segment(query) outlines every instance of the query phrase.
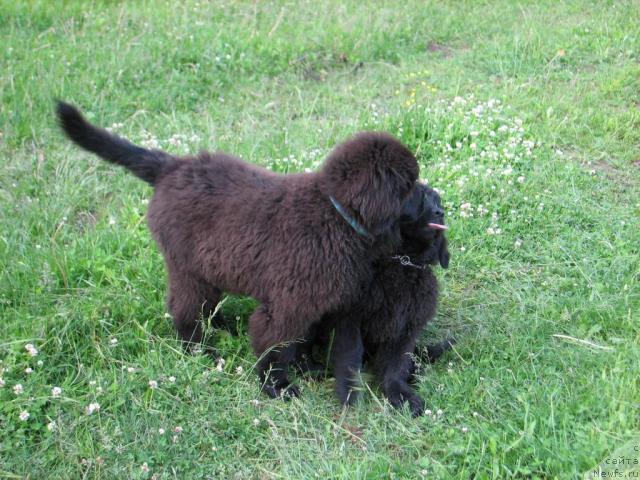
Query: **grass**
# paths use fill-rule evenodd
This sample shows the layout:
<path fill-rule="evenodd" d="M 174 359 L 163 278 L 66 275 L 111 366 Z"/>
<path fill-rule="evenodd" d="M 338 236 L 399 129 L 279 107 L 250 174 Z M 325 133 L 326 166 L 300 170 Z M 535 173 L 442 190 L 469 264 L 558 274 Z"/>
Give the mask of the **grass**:
<path fill-rule="evenodd" d="M 396 6 L 358 2 L 196 2 L 0 1 L 0 413 L 0 478 L 481 478 L 577 478 L 599 469 L 637 479 L 640 437 L 640 260 L 640 10 L 636 2 L 414 2 Z M 52 112 L 55 97 L 81 105 L 93 120 L 133 140 L 177 152 L 222 149 L 282 172 L 315 168 L 335 143 L 362 129 L 384 129 L 397 135 L 418 154 L 423 177 L 442 192 L 450 225 L 451 269 L 439 273 L 443 291 L 438 315 L 422 341 L 454 334 L 460 343 L 441 363 L 423 368 L 418 388 L 433 413 L 417 420 L 390 408 L 368 376 L 366 398 L 354 408 L 342 412 L 332 392 L 333 382 L 300 380 L 304 398 L 288 403 L 268 400 L 259 393 L 244 321 L 256 305 L 249 299 L 227 298 L 222 309 L 238 322 L 240 335 L 211 332 L 226 362 L 218 368 L 208 357 L 184 355 L 164 314 L 165 276 L 162 261 L 146 229 L 144 217 L 150 190 L 136 179 L 77 150 L 59 134 Z"/>

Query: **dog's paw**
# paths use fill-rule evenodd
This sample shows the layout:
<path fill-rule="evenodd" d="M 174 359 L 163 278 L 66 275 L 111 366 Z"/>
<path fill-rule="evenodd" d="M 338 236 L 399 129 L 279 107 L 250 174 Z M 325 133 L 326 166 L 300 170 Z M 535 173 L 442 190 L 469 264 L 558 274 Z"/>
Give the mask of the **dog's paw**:
<path fill-rule="evenodd" d="M 297 359 L 294 365 L 297 371 L 301 374 L 307 377 L 314 379 L 320 379 L 325 378 L 326 374 L 326 370 L 325 365 L 321 363 L 316 361 L 312 358 L 306 355 L 302 355 L 299 359 Z"/>
<path fill-rule="evenodd" d="M 345 406 L 352 405 L 358 400 L 360 392 L 357 389 L 357 387 L 351 384 L 346 384 L 342 385 L 338 384 L 336 390 L 336 392 L 340 402 Z"/>
<path fill-rule="evenodd" d="M 300 390 L 298 386 L 294 384 L 289 384 L 287 387 L 282 390 L 281 395 L 283 399 L 288 400 L 292 399 L 293 398 L 300 398 L 301 394 Z"/>
<path fill-rule="evenodd" d="M 301 394 L 298 386 L 287 382 L 286 384 L 279 384 L 271 382 L 268 382 L 263 385 L 262 390 L 266 394 L 271 398 L 281 398 L 285 400 L 289 400 L 292 398 L 299 398 Z"/>
<path fill-rule="evenodd" d="M 386 392 L 388 400 L 393 407 L 401 410 L 406 403 L 413 417 L 421 416 L 425 410 L 424 402 L 418 394 L 407 385 L 405 386 L 398 386 Z"/>

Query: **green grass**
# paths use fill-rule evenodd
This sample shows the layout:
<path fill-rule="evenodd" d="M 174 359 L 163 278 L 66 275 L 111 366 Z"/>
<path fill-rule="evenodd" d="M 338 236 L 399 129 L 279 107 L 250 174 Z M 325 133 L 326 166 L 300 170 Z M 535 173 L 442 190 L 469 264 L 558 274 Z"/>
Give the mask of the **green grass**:
<path fill-rule="evenodd" d="M 602 465 L 605 472 L 639 472 L 640 418 L 640 10 L 637 2 L 406 2 L 401 5 L 360 2 L 143 2 L 23 1 L 0 1 L 0 386 L 0 478 L 221 478 L 225 479 L 516 478 L 578 478 Z M 155 143 L 172 152 L 222 149 L 282 172 L 315 168 L 333 145 L 360 129 L 384 129 L 397 135 L 418 154 L 423 177 L 442 192 L 450 224 L 451 268 L 439 273 L 443 290 L 438 314 L 422 341 L 454 334 L 460 343 L 441 363 L 423 368 L 418 387 L 433 414 L 415 420 L 388 407 L 374 382 L 358 406 L 342 412 L 333 393 L 333 381 L 299 380 L 304 398 L 285 404 L 260 395 L 244 321 L 256 305 L 249 299 L 227 298 L 222 309 L 238 320 L 240 336 L 213 331 L 214 343 L 226 360 L 222 373 L 208 357 L 184 355 L 164 314 L 165 273 L 143 219 L 151 190 L 133 177 L 74 148 L 57 130 L 52 110 L 55 97 L 75 102 L 95 120 L 138 142 Z M 87 407 L 96 401 L 101 408 L 87 416 Z M 632 463 L 611 464 L 622 456 Z M 28 343 L 39 351 L 30 357 Z"/>

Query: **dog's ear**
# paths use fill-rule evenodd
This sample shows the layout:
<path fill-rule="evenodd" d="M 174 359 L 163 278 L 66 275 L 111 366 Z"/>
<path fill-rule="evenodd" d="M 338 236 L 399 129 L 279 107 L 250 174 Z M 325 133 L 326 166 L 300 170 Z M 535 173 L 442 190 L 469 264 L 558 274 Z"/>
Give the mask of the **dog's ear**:
<path fill-rule="evenodd" d="M 381 234 L 397 221 L 401 214 L 403 203 L 413 188 L 418 176 L 419 171 L 416 159 L 408 149 L 392 136 L 384 133 L 369 133 L 360 134 L 335 148 L 326 161 L 323 172 L 326 177 L 328 193 L 333 196 L 373 235 Z"/>
<path fill-rule="evenodd" d="M 439 246 L 438 253 L 439 262 L 442 268 L 448 268 L 450 256 L 448 249 L 448 243 L 446 238 L 443 233 Z"/>

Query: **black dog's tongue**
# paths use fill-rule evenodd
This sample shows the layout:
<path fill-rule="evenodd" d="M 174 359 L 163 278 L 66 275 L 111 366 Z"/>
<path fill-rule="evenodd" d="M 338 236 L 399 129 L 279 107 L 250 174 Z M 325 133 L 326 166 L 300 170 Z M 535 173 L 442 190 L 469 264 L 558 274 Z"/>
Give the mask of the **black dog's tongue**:
<path fill-rule="evenodd" d="M 447 226 L 440 224 L 432 223 L 428 223 L 428 227 L 432 229 L 441 230 L 447 230 L 448 228 Z"/>

